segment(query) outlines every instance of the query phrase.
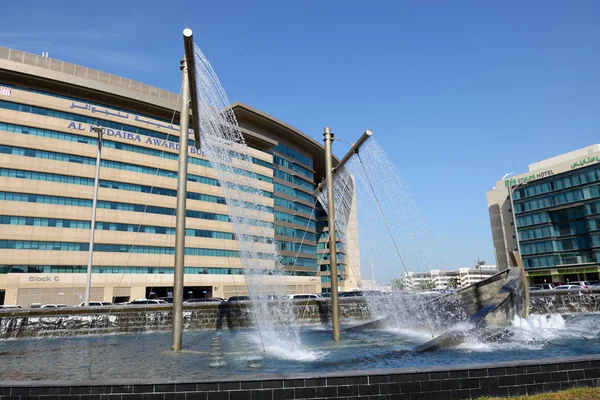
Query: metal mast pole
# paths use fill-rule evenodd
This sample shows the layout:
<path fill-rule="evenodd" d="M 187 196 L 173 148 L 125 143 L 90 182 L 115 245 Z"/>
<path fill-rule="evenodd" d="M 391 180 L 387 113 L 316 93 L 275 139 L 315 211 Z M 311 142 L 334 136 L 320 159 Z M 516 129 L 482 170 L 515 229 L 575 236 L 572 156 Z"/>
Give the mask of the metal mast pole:
<path fill-rule="evenodd" d="M 98 142 L 94 188 L 90 234 L 87 271 L 85 295 L 85 306 L 89 306 L 90 296 L 93 254 L 93 252 L 95 233 L 96 213 L 97 207 L 97 201 L 99 181 L 99 175 L 101 160 L 102 138 L 102 129 L 98 126 L 91 129 L 98 135 Z"/>
<path fill-rule="evenodd" d="M 176 217 L 176 235 L 174 280 L 173 303 L 172 350 L 177 351 L 181 351 L 182 338 L 183 301 L 184 277 L 185 242 L 186 224 L 187 171 L 188 159 L 188 144 L 190 103 L 190 91 L 187 64 L 186 60 L 184 59 L 181 66 L 182 74 L 182 102 L 180 116 L 179 159 L 178 170 L 177 200 Z M 185 37 L 186 31 L 183 32 Z"/>
<path fill-rule="evenodd" d="M 326 180 L 330 183 L 327 185 L 328 219 L 330 264 L 331 288 L 332 324 L 333 336 L 333 341 L 338 341 L 340 337 L 339 312 L 338 284 L 337 275 L 337 253 L 335 227 L 335 212 L 333 190 L 333 177 L 332 154 L 332 142 L 334 139 L 334 135 L 329 127 L 326 127 L 324 131 L 325 155 Z"/>

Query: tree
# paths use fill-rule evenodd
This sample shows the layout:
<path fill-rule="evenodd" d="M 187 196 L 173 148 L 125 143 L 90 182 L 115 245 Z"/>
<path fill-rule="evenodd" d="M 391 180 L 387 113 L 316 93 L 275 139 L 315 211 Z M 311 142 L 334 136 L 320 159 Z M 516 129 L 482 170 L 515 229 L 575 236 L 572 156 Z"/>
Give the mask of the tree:
<path fill-rule="evenodd" d="M 448 286 L 453 289 L 457 288 L 458 286 L 458 279 L 455 277 L 451 277 L 448 282 Z"/>
<path fill-rule="evenodd" d="M 424 290 L 431 289 L 435 288 L 435 283 L 431 280 L 426 280 L 428 281 L 424 281 L 420 282 L 420 289 Z"/>
<path fill-rule="evenodd" d="M 392 279 L 390 284 L 393 289 L 403 290 L 405 286 L 404 280 L 402 279 Z"/>

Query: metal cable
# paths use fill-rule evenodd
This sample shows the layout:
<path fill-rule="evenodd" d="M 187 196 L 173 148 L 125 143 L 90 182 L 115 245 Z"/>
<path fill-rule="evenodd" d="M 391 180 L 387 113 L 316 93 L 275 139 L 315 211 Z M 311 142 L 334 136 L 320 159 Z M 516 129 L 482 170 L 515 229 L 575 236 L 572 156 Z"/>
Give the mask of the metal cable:
<path fill-rule="evenodd" d="M 356 154 L 365 174 L 369 187 L 370 188 L 378 208 L 380 212 L 392 241 L 400 260 L 407 275 L 408 275 L 408 270 L 399 250 L 399 248 L 392 233 L 391 229 L 376 194 L 369 176 L 366 168 L 358 151 Z M 411 285 L 416 298 L 418 302 L 422 312 L 427 315 L 419 297 L 413 284 Z M 435 337 L 428 318 L 426 315 L 425 320 L 428 328 L 433 338 Z"/>

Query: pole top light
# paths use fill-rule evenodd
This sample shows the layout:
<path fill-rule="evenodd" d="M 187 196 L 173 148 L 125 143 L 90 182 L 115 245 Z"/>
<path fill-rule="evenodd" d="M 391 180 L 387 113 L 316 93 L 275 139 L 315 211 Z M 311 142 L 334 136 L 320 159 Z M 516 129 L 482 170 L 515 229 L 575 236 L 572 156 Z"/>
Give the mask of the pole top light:
<path fill-rule="evenodd" d="M 193 33 L 191 29 L 189 28 L 185 28 L 183 31 L 183 35 L 186 37 L 192 37 L 193 35 Z"/>

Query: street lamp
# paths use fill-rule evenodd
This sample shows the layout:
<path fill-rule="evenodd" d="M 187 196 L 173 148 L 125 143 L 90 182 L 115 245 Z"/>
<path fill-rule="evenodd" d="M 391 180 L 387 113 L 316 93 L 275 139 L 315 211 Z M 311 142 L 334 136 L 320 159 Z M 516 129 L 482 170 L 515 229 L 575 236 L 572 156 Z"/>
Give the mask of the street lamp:
<path fill-rule="evenodd" d="M 86 287 L 85 294 L 85 306 L 89 306 L 90 297 L 91 275 L 92 269 L 93 251 L 95 231 L 96 212 L 97 206 L 97 200 L 99 181 L 99 175 L 101 159 L 102 139 L 103 130 L 99 125 L 90 129 L 98 135 L 98 144 L 96 162 L 96 168 L 94 186 L 94 191 L 92 207 L 92 212 L 89 247 L 87 271 Z"/>

